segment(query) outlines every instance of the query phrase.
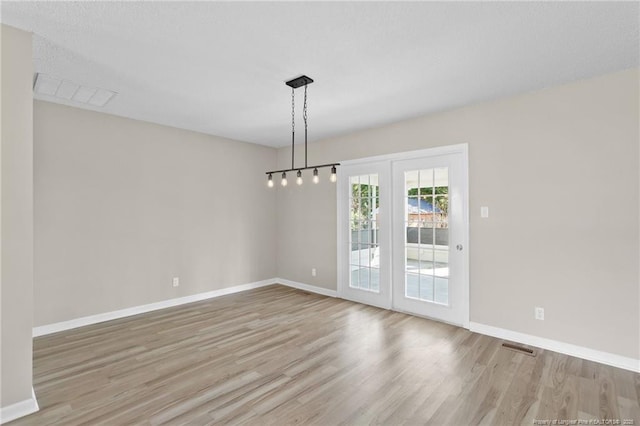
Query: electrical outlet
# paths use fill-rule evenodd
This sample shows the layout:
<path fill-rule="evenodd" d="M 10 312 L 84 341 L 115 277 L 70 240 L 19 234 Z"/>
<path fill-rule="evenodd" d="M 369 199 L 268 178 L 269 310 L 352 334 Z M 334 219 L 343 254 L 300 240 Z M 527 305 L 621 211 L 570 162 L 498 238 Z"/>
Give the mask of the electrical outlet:
<path fill-rule="evenodd" d="M 535 307 L 535 319 L 538 320 L 544 320 L 544 308 L 540 307 Z"/>
<path fill-rule="evenodd" d="M 312 268 L 311 270 L 311 274 L 314 278 L 315 276 L 316 278 L 317 274 L 316 268 Z"/>
<path fill-rule="evenodd" d="M 174 277 L 172 282 L 173 286 L 174 287 L 178 287 L 179 285 L 179 277 Z"/>

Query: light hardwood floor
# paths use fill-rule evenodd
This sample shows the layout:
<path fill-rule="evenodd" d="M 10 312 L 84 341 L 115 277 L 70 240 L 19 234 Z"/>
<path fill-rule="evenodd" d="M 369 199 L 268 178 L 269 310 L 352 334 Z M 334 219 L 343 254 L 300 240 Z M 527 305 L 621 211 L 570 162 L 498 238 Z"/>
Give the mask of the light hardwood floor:
<path fill-rule="evenodd" d="M 441 323 L 279 286 L 268 287 L 36 338 L 34 344 L 34 383 L 41 411 L 16 421 L 12 425 L 56 425 L 205 424 L 379 424 L 464 425 L 468 424 L 531 425 L 535 419 L 632 419 L 640 425 L 640 375 L 541 349 L 534 358 L 502 348 L 500 340 Z"/>

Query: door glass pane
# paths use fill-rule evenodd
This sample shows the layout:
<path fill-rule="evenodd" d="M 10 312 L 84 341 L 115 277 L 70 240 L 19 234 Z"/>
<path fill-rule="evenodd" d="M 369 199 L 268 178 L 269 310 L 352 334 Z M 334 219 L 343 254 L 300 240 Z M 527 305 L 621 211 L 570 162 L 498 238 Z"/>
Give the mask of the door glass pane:
<path fill-rule="evenodd" d="M 379 268 L 371 268 L 370 271 L 370 289 L 373 291 L 379 292 L 380 279 L 379 277 L 380 273 Z"/>
<path fill-rule="evenodd" d="M 418 226 L 420 222 L 420 209 L 419 205 L 420 199 L 416 196 L 408 196 L 407 199 L 407 222 L 412 226 Z"/>
<path fill-rule="evenodd" d="M 448 258 L 449 254 L 448 250 L 434 250 L 433 255 L 434 253 L 433 271 L 435 276 L 444 277 L 449 277 L 449 265 Z"/>
<path fill-rule="evenodd" d="M 420 277 L 418 274 L 410 273 L 406 273 L 406 278 L 405 293 L 406 297 L 410 298 L 414 298 L 419 299 L 419 289 Z"/>
<path fill-rule="evenodd" d="M 422 243 L 424 244 L 420 244 L 420 261 L 418 267 L 419 273 L 422 275 L 427 275 L 432 276 L 434 271 L 433 270 L 433 264 L 434 252 L 431 248 L 431 245 L 427 243 Z"/>
<path fill-rule="evenodd" d="M 372 198 L 371 218 L 371 220 L 376 221 L 378 220 L 379 206 L 380 206 L 379 201 L 379 197 L 377 196 L 376 197 Z M 377 195 L 377 191 L 376 190 L 376 195 Z"/>
<path fill-rule="evenodd" d="M 373 220 L 370 224 L 370 238 L 371 244 L 376 245 L 377 247 L 378 241 L 378 235 L 379 237 L 378 230 L 379 232 L 378 226 L 378 222 Z"/>
<path fill-rule="evenodd" d="M 377 173 L 368 175 L 350 176 L 349 181 L 350 188 L 349 195 L 350 215 L 349 219 L 350 225 L 350 259 L 351 271 L 349 287 L 358 289 L 379 292 L 379 270 L 374 268 L 379 268 L 378 224 L 377 220 L 380 198 Z"/>
<path fill-rule="evenodd" d="M 358 288 L 359 286 L 359 273 L 360 269 L 358 265 L 351 265 L 350 283 L 350 287 Z"/>
<path fill-rule="evenodd" d="M 369 246 L 364 244 L 361 244 L 360 249 L 360 266 L 365 267 L 370 267 L 370 253 Z"/>
<path fill-rule="evenodd" d="M 417 273 L 419 272 L 419 250 L 417 244 L 408 244 L 405 248 L 405 266 L 406 272 Z"/>
<path fill-rule="evenodd" d="M 380 248 L 377 244 L 373 244 L 370 248 L 370 254 L 371 258 L 370 262 L 370 266 L 376 268 L 380 268 Z"/>
<path fill-rule="evenodd" d="M 449 288 L 448 283 L 448 279 L 439 278 L 435 277 L 435 302 L 443 304 L 448 304 L 448 292 Z"/>
<path fill-rule="evenodd" d="M 420 283 L 419 298 L 423 300 L 433 300 L 434 284 L 434 280 L 433 276 L 420 274 Z"/>
<path fill-rule="evenodd" d="M 369 272 L 370 268 L 361 268 L 360 271 L 360 283 L 359 288 L 364 290 L 368 290 L 370 289 L 369 278 Z"/>
<path fill-rule="evenodd" d="M 406 297 L 435 303 L 448 304 L 448 279 L 449 274 L 448 261 L 449 250 L 448 241 L 448 199 L 449 193 L 448 168 L 433 168 L 405 172 L 405 221 L 406 229 L 405 252 L 405 291 Z"/>
<path fill-rule="evenodd" d="M 416 188 L 418 186 L 419 182 L 419 177 L 418 173 L 420 173 L 416 170 L 414 171 L 409 171 L 405 172 L 405 178 L 406 184 L 405 188 L 407 189 L 406 196 L 410 196 L 410 192 L 412 188 Z M 415 195 L 417 194 L 412 194 Z"/>
<path fill-rule="evenodd" d="M 354 199 L 358 199 L 360 196 L 359 187 L 360 189 L 359 182 L 359 176 L 351 176 L 349 179 L 351 190 L 350 198 Z"/>

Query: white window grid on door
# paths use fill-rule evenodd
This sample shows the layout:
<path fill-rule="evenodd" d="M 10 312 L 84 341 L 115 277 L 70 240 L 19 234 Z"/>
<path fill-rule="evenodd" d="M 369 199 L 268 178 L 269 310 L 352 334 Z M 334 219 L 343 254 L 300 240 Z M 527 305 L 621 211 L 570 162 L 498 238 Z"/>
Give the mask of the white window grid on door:
<path fill-rule="evenodd" d="M 350 287 L 368 291 L 379 292 L 380 288 L 380 256 L 378 240 L 378 211 L 380 204 L 380 196 L 378 182 L 378 174 L 369 174 L 349 177 L 349 204 L 350 208 L 349 229 L 350 272 L 349 283 Z"/>
<path fill-rule="evenodd" d="M 405 240 L 405 297 L 444 305 L 448 305 L 448 278 L 449 274 L 448 263 L 449 246 L 437 244 L 438 229 L 448 231 L 448 217 L 447 213 L 448 201 L 448 169 L 440 167 L 427 169 L 409 171 L 404 173 L 405 188 L 403 196 L 405 207 L 404 219 L 406 232 L 404 236 Z M 415 242 L 408 239 L 411 231 Z M 439 234 L 446 234 L 440 230 Z"/>

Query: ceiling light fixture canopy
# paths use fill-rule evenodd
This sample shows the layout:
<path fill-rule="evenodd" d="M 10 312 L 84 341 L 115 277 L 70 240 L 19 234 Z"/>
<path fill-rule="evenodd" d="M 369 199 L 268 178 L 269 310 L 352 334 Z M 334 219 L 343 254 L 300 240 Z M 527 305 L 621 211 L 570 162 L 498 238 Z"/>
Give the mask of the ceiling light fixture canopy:
<path fill-rule="evenodd" d="M 308 166 L 307 143 L 308 124 L 307 107 L 307 86 L 315 81 L 306 75 L 301 76 L 286 82 L 286 85 L 292 88 L 291 104 L 292 106 L 292 129 L 291 168 L 266 172 L 268 179 L 268 186 L 273 188 L 273 183 L 272 178 L 273 174 L 282 173 L 281 186 L 287 186 L 286 172 L 291 172 L 296 171 L 296 181 L 297 185 L 303 185 L 302 171 L 305 170 L 313 169 L 313 177 L 312 182 L 319 183 L 318 168 L 324 168 L 331 167 L 330 181 L 335 183 L 337 179 L 336 172 L 336 167 L 341 163 L 333 163 Z M 295 167 L 295 88 L 304 87 L 304 101 L 303 110 L 304 132 L 304 142 L 305 162 L 304 167 Z"/>

